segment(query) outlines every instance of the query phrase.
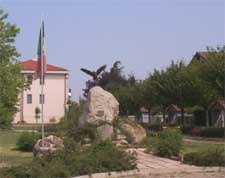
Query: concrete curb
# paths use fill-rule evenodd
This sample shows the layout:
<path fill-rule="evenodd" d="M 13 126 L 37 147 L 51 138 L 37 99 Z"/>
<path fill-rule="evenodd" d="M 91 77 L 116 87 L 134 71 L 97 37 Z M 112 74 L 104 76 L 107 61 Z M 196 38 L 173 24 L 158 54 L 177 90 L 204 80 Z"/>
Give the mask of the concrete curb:
<path fill-rule="evenodd" d="M 129 176 L 140 175 L 140 171 L 138 170 L 132 170 L 128 171 L 115 172 L 101 173 L 97 173 L 89 175 L 77 176 L 72 178 L 113 178 L 124 177 Z"/>
<path fill-rule="evenodd" d="M 89 175 L 77 176 L 72 178 L 117 178 L 128 177 L 137 175 L 156 175 L 160 174 L 161 175 L 165 174 L 180 173 L 190 173 L 188 174 L 194 173 L 198 173 L 205 172 L 203 173 L 212 172 L 224 172 L 225 175 L 225 168 L 223 167 L 191 167 L 193 168 L 188 168 L 181 170 L 172 169 L 168 170 L 162 169 L 153 170 L 145 169 L 138 170 L 138 169 L 127 171 L 116 172 L 102 173 L 97 173 Z"/>

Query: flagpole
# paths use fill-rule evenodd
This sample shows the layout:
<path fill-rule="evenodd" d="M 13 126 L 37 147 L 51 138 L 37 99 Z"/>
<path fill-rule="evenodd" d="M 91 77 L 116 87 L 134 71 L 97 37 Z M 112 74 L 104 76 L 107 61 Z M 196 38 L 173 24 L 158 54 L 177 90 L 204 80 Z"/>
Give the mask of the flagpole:
<path fill-rule="evenodd" d="M 40 81 L 41 87 L 41 98 L 40 96 L 41 104 L 41 113 L 42 129 L 42 147 L 44 147 L 44 104 L 43 106 L 44 102 L 43 88 L 44 80 L 44 72 L 43 74 L 44 70 L 43 57 L 43 27 L 42 29 L 43 23 L 42 25 L 43 21 L 43 16 L 41 19 L 41 83 Z"/>

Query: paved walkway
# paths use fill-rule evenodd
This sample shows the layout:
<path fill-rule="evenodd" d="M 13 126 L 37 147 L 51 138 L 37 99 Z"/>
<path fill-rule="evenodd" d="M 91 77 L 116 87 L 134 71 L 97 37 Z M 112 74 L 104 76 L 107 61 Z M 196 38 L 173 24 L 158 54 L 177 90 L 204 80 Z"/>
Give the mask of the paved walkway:
<path fill-rule="evenodd" d="M 5 163 L 0 163 L 0 168 L 7 167 L 9 167 L 9 165 Z"/>
<path fill-rule="evenodd" d="M 197 173 L 179 173 L 163 174 L 155 174 L 141 175 L 137 175 L 125 177 L 122 178 L 224 178 L 225 176 L 225 172 L 201 172 Z"/>
<path fill-rule="evenodd" d="M 218 167 L 208 168 L 200 167 L 184 164 L 178 161 L 176 161 L 165 158 L 158 157 L 150 154 L 146 154 L 143 149 L 130 149 L 131 152 L 134 151 L 137 153 L 137 167 L 141 175 L 132 176 L 135 178 L 148 178 L 146 177 L 155 178 L 194 178 L 192 177 L 199 178 L 224 178 L 225 176 L 225 168 L 216 168 Z"/>
<path fill-rule="evenodd" d="M 105 173 L 93 174 L 91 178 L 194 178 L 224 178 L 225 176 L 225 168 L 211 167 L 212 168 L 206 167 L 201 167 L 193 166 L 181 163 L 181 162 L 168 159 L 155 156 L 150 154 L 146 154 L 143 149 L 129 149 L 126 151 L 135 152 L 136 152 L 137 156 L 137 170 L 128 171 L 122 172 L 117 172 Z M 79 176 L 81 177 L 76 177 L 79 178 L 89 178 L 89 176 Z"/>
<path fill-rule="evenodd" d="M 130 151 L 135 151 L 137 154 L 137 168 L 140 170 L 144 171 L 145 169 L 150 170 L 154 172 L 155 171 L 162 170 L 162 171 L 166 169 L 169 170 L 180 170 L 193 169 L 197 167 L 185 164 L 180 163 L 182 162 L 171 160 L 172 159 L 163 158 L 149 154 L 144 153 L 144 149 L 130 149 Z"/>

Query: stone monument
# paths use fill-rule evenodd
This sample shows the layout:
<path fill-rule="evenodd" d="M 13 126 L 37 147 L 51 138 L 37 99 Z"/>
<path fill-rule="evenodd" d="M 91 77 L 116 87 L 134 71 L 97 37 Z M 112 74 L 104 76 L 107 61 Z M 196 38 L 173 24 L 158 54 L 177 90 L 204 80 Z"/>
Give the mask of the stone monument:
<path fill-rule="evenodd" d="M 85 104 L 83 113 L 80 119 L 79 120 L 80 125 L 82 126 L 86 124 L 90 124 L 95 125 L 99 134 L 99 135 L 103 140 L 108 139 L 112 139 L 114 133 L 113 128 L 113 123 L 115 119 L 117 119 L 119 112 L 119 104 L 115 97 L 110 93 L 104 90 L 100 87 L 98 86 L 94 86 L 96 87 L 91 88 L 88 94 L 88 96 Z"/>
<path fill-rule="evenodd" d="M 124 120 L 121 124 L 119 128 L 115 128 L 115 126 L 114 122 L 118 119 L 119 109 L 119 104 L 115 97 L 110 93 L 98 86 L 94 86 L 96 87 L 91 88 L 88 94 L 88 96 L 85 104 L 83 113 L 79 120 L 79 123 L 81 127 L 87 125 L 85 124 L 90 124 L 96 126 L 99 137 L 103 140 L 109 139 L 114 140 L 112 139 L 117 138 L 121 141 L 119 142 L 125 143 L 126 137 L 127 136 L 123 135 L 123 131 L 130 134 L 130 135 L 133 139 L 134 143 L 138 143 L 143 140 L 146 136 L 146 132 L 145 129 L 138 124 L 137 123 L 133 123 L 133 121 L 129 121 L 125 122 L 127 120 Z M 119 137 L 116 136 L 119 135 Z M 122 140 L 120 139 L 123 138 Z"/>

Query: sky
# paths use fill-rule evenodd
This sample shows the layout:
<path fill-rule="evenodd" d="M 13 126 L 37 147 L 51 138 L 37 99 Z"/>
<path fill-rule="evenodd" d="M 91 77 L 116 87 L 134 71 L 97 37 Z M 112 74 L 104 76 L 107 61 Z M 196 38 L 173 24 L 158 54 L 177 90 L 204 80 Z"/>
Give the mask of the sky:
<path fill-rule="evenodd" d="M 106 63 L 108 71 L 115 61 L 121 61 L 124 68 L 124 74 L 133 74 L 139 79 L 144 79 L 155 69 L 162 69 L 168 66 L 172 60 L 183 60 L 188 63 L 196 51 L 205 51 L 207 46 L 214 47 L 225 45 L 225 0 L 0 0 L 0 7 L 4 9 L 9 15 L 8 21 L 16 25 L 21 29 L 20 33 L 16 39 L 16 46 L 21 55 L 18 59 L 22 61 L 33 58 L 37 58 L 37 48 L 41 17 L 43 16 L 45 25 L 47 60 L 49 64 L 61 66 L 69 70 L 70 72 L 69 86 L 72 90 L 73 97 L 76 101 L 82 94 L 82 90 L 85 86 L 85 81 L 91 78 L 80 71 L 81 67 L 93 70 Z"/>

